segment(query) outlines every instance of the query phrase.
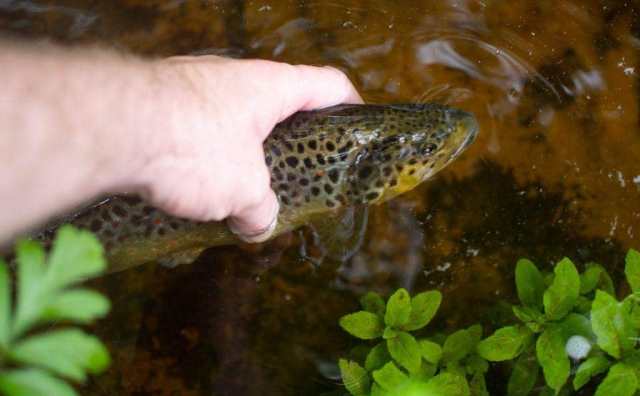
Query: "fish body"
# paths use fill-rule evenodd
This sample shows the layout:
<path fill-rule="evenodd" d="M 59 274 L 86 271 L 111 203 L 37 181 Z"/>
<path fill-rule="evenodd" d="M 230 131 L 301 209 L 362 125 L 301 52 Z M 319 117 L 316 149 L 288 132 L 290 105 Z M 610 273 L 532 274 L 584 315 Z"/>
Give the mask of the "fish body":
<path fill-rule="evenodd" d="M 437 104 L 400 104 L 396 105 L 340 105 L 321 110 L 296 113 L 276 126 L 263 145 L 266 163 L 271 173 L 271 185 L 280 202 L 280 211 L 274 237 L 303 225 L 311 219 L 348 206 L 380 203 L 412 189 L 442 169 L 460 154 L 475 138 L 478 128 L 475 118 L 469 113 Z M 170 216 L 135 197 L 116 195 L 86 209 L 65 221 L 79 227 L 94 232 L 104 245 L 112 270 L 117 270 L 152 261 L 165 261 L 172 264 L 192 261 L 203 249 L 240 242 L 223 222 L 196 222 Z"/>

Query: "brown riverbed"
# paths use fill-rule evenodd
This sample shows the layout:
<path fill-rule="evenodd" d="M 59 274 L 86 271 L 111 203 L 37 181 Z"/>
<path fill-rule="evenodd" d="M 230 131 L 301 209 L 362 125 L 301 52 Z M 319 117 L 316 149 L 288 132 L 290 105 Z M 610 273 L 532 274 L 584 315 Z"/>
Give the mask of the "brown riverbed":
<path fill-rule="evenodd" d="M 314 395 L 339 389 L 335 362 L 354 342 L 336 326 L 340 316 L 356 308 L 357 297 L 368 289 L 386 293 L 402 285 L 414 292 L 436 287 L 444 293 L 444 304 L 432 328 L 445 331 L 479 321 L 488 329 L 494 321 L 498 301 L 513 301 L 513 268 L 517 257 L 526 256 L 546 267 L 566 254 L 577 262 L 600 261 L 619 280 L 625 251 L 640 246 L 640 132 L 639 95 L 640 1 L 430 1 L 426 0 L 270 1 L 113 1 L 0 1 L 0 32 L 9 36 L 50 39 L 71 44 L 94 43 L 147 56 L 202 54 L 264 58 L 295 63 L 330 64 L 347 72 L 367 101 L 383 103 L 431 100 L 448 103 L 477 114 L 482 130 L 475 144 L 453 165 L 415 191 L 371 210 L 363 243 L 355 256 L 345 263 L 321 259 L 321 248 L 313 245 L 308 231 L 296 232 L 259 247 L 232 247 L 208 251 L 197 263 L 171 270 L 152 265 L 107 277 L 96 284 L 113 299 L 113 313 L 94 330 L 107 341 L 114 359 L 111 369 L 80 392 L 89 395 Z M 504 378 L 494 369 L 489 378 L 492 395 L 504 394 Z"/>

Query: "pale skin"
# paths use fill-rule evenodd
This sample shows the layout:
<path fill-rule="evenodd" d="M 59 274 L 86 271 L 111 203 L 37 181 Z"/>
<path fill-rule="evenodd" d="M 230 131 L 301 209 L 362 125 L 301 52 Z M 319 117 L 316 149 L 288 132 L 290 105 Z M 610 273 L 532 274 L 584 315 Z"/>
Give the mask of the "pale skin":
<path fill-rule="evenodd" d="M 264 161 L 262 143 L 276 123 L 297 111 L 321 108 L 341 103 L 361 103 L 361 98 L 343 73 L 334 68 L 286 64 L 259 60 L 233 60 L 213 56 L 177 57 L 161 60 L 145 60 L 100 49 L 62 49 L 43 44 L 39 46 L 0 43 L 0 69 L 4 75 L 0 94 L 0 245 L 45 222 L 52 216 L 61 214 L 105 194 L 138 193 L 156 206 L 171 214 L 200 221 L 227 220 L 230 228 L 246 241 L 255 242 L 267 239 L 274 227 L 279 204 L 270 186 L 270 177 Z"/>

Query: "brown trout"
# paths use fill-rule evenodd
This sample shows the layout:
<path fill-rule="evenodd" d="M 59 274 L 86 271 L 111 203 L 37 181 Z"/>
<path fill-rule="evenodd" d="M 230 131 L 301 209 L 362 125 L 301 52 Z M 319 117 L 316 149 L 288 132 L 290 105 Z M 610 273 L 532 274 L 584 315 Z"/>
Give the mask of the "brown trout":
<path fill-rule="evenodd" d="M 412 189 L 445 167 L 473 142 L 478 130 L 477 122 L 472 115 L 463 111 L 436 104 L 399 104 L 395 105 L 341 105 L 316 111 L 298 112 L 276 126 L 264 143 L 265 161 L 271 172 L 271 185 L 279 200 L 281 208 L 273 237 L 302 226 L 316 218 L 330 216 L 329 212 L 354 205 L 378 204 Z M 94 232 L 105 246 L 111 270 L 115 271 L 152 261 L 162 261 L 173 265 L 194 260 L 206 248 L 240 242 L 223 222 L 195 222 L 170 216 L 150 206 L 136 197 L 114 196 L 83 210 L 65 221 L 79 227 Z M 54 230 L 49 230 L 44 237 L 49 238 Z"/>

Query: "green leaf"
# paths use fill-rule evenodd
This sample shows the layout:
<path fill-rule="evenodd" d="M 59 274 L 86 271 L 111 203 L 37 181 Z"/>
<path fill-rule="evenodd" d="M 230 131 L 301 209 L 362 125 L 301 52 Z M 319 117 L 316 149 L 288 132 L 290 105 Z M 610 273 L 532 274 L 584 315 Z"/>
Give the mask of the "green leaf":
<path fill-rule="evenodd" d="M 76 392 L 67 384 L 63 381 L 50 375 L 44 371 L 36 369 L 20 369 L 15 370 L 0 372 L 0 394 L 15 396 L 77 396 Z"/>
<path fill-rule="evenodd" d="M 17 244 L 16 253 L 18 285 L 16 304 L 16 310 L 12 326 L 12 333 L 13 337 L 17 337 L 26 329 L 36 321 L 42 310 L 46 299 L 43 281 L 45 274 L 45 255 L 44 251 L 40 245 L 33 241 L 22 241 Z"/>
<path fill-rule="evenodd" d="M 382 318 L 384 317 L 385 309 L 385 303 L 381 296 L 374 292 L 369 292 L 362 296 L 360 300 L 361 305 L 365 311 L 373 313 L 380 316 Z"/>
<path fill-rule="evenodd" d="M 389 393 L 383 390 L 377 383 L 373 383 L 371 389 L 371 395 L 369 396 L 389 396 Z"/>
<path fill-rule="evenodd" d="M 409 373 L 415 373 L 419 370 L 421 363 L 421 351 L 417 342 L 413 336 L 405 332 L 398 332 L 397 337 L 387 340 L 387 348 L 392 358 L 403 367 L 409 371 Z"/>
<path fill-rule="evenodd" d="M 530 261 L 526 259 L 521 259 L 517 262 L 515 274 L 516 284 L 518 296 L 523 305 L 532 308 L 542 308 L 543 300 L 543 295 L 545 288 L 544 279 L 536 266 Z"/>
<path fill-rule="evenodd" d="M 355 313 L 343 316 L 339 321 L 340 326 L 346 331 L 356 337 L 362 339 L 374 339 L 382 336 L 384 329 L 384 325 L 381 318 L 377 315 L 370 312 L 363 311 L 359 311 Z"/>
<path fill-rule="evenodd" d="M 396 366 L 393 362 L 389 362 L 380 369 L 373 372 L 373 376 L 376 382 L 382 389 L 390 392 L 403 385 L 408 381 L 408 377 L 399 369 Z"/>
<path fill-rule="evenodd" d="M 512 310 L 515 316 L 523 322 L 528 323 L 526 322 L 544 323 L 545 319 L 543 314 L 534 308 L 522 306 L 513 306 Z"/>
<path fill-rule="evenodd" d="M 424 360 L 421 363 L 421 367 L 417 373 L 411 375 L 411 378 L 423 380 L 427 380 L 433 377 L 436 373 L 438 368 L 437 365 L 432 364 Z"/>
<path fill-rule="evenodd" d="M 17 362 L 41 367 L 52 371 L 60 375 L 82 383 L 86 377 L 85 372 L 100 373 L 108 366 L 110 360 L 108 352 L 104 346 L 96 337 L 89 335 L 77 329 L 65 329 L 32 336 L 18 343 L 11 349 L 10 354 L 11 359 Z"/>
<path fill-rule="evenodd" d="M 572 310 L 576 303 L 580 290 L 580 277 L 574 265 L 568 258 L 564 258 L 554 268 L 555 277 L 552 283 L 544 293 L 543 299 L 545 314 L 549 320 L 559 320 Z"/>
<path fill-rule="evenodd" d="M 632 325 L 635 329 L 640 329 L 640 305 L 636 304 L 632 304 L 631 307 L 631 311 L 629 315 L 629 318 Z"/>
<path fill-rule="evenodd" d="M 543 372 L 547 385 L 556 391 L 559 391 L 568 379 L 570 372 L 570 362 L 565 350 L 565 340 L 562 329 L 558 326 L 549 326 L 539 337 L 536 344 L 536 353 L 538 361 L 543 368 Z"/>
<path fill-rule="evenodd" d="M 611 367 L 607 375 L 603 381 L 598 387 L 594 396 L 633 396 L 638 388 L 638 379 L 633 369 L 624 363 L 617 363 Z"/>
<path fill-rule="evenodd" d="M 534 348 L 530 348 L 519 356 L 514 365 L 508 382 L 507 391 L 508 396 L 526 396 L 530 394 L 537 381 L 539 370 L 538 362 L 537 362 Z"/>
<path fill-rule="evenodd" d="M 575 390 L 579 390 L 583 386 L 589 382 L 591 378 L 606 371 L 611 364 L 604 356 L 594 356 L 586 360 L 579 366 L 577 370 L 573 381 L 573 385 Z"/>
<path fill-rule="evenodd" d="M 628 282 L 633 292 L 640 291 L 640 253 L 634 249 L 630 249 L 626 256 L 625 274 Z"/>
<path fill-rule="evenodd" d="M 436 365 L 438 364 L 442 356 L 442 349 L 440 345 L 434 342 L 427 340 L 421 340 L 417 343 L 419 343 L 421 354 L 424 359 L 430 363 Z"/>
<path fill-rule="evenodd" d="M 592 303 L 591 299 L 590 299 L 582 295 L 578 297 L 574 311 L 583 314 L 588 314 L 591 310 L 591 303 Z"/>
<path fill-rule="evenodd" d="M 566 339 L 570 338 L 571 336 L 578 335 L 582 336 L 593 342 L 597 341 L 594 333 L 593 333 L 591 325 L 591 321 L 585 316 L 580 314 L 572 313 L 565 317 L 562 321 L 557 324 L 562 329 L 563 335 Z"/>
<path fill-rule="evenodd" d="M 488 371 L 489 367 L 489 363 L 483 358 L 477 354 L 471 354 L 465 361 L 466 370 L 467 374 L 484 373 Z"/>
<path fill-rule="evenodd" d="M 584 295 L 589 293 L 595 289 L 600 281 L 601 275 L 604 271 L 604 270 L 601 266 L 596 264 L 593 264 L 588 266 L 586 270 L 580 275 L 581 281 L 580 294 Z"/>
<path fill-rule="evenodd" d="M 374 347 L 370 350 L 366 357 L 365 362 L 365 369 L 370 372 L 378 369 L 382 367 L 392 359 L 387 349 L 385 342 L 380 342 Z"/>
<path fill-rule="evenodd" d="M 385 316 L 384 319 L 386 326 L 400 327 L 408 323 L 411 312 L 411 300 L 409 294 L 405 289 L 401 288 L 396 291 L 389 299 L 387 303 Z"/>
<path fill-rule="evenodd" d="M 54 288 L 59 288 L 68 286 L 100 274 L 106 269 L 107 264 L 104 255 L 103 248 L 95 236 L 89 232 L 65 225 L 60 228 L 53 243 L 53 248 L 49 257 L 49 267 L 47 273 L 47 283 Z"/>
<path fill-rule="evenodd" d="M 86 324 L 103 317 L 107 314 L 110 308 L 110 303 L 108 299 L 101 294 L 91 290 L 78 288 L 72 290 L 66 291 L 55 296 L 51 302 L 46 305 L 43 311 L 41 319 L 45 321 L 62 320 L 70 320 L 79 323 Z"/>
<path fill-rule="evenodd" d="M 475 348 L 476 345 L 480 342 L 482 338 L 483 332 L 482 326 L 480 324 L 476 324 L 467 328 L 467 330 L 472 340 L 473 347 Z"/>
<path fill-rule="evenodd" d="M 631 315 L 632 302 L 628 300 L 623 303 L 619 303 L 607 293 L 598 290 L 594 301 L 592 305 L 591 320 L 593 330 L 597 337 L 597 343 L 607 353 L 616 358 L 620 358 L 623 351 L 631 350 L 634 346 L 638 335 L 638 330 L 634 328 Z"/>
<path fill-rule="evenodd" d="M 370 386 L 370 380 L 366 370 L 355 362 L 343 359 L 339 359 L 339 364 L 342 380 L 344 385 L 351 395 L 358 396 L 365 396 L 369 394 Z"/>
<path fill-rule="evenodd" d="M 460 360 L 469 354 L 473 350 L 474 344 L 474 340 L 466 329 L 462 329 L 453 333 L 446 338 L 442 350 L 442 360 L 445 362 L 451 362 Z"/>
<path fill-rule="evenodd" d="M 486 383 L 484 374 L 480 373 L 475 373 L 472 377 L 471 381 L 469 385 L 470 389 L 470 394 L 473 396 L 490 396 L 490 395 L 486 387 Z"/>
<path fill-rule="evenodd" d="M 399 330 L 397 330 L 391 327 L 386 327 L 384 330 L 383 334 L 383 338 L 386 340 L 391 339 L 397 337 Z"/>
<path fill-rule="evenodd" d="M 4 261 L 0 257 L 0 349 L 7 349 L 10 342 L 11 334 L 11 308 L 12 304 L 11 299 L 11 291 L 7 266 Z"/>
<path fill-rule="evenodd" d="M 531 332 L 528 328 L 519 326 L 508 326 L 499 329 L 492 335 L 480 342 L 477 347 L 478 354 L 485 359 L 496 362 L 513 359 L 519 355 L 531 336 Z"/>
<path fill-rule="evenodd" d="M 440 291 L 427 291 L 414 296 L 411 300 L 411 311 L 408 323 L 403 326 L 403 329 L 409 331 L 417 330 L 425 326 L 430 322 L 437 312 L 439 308 L 442 298 Z"/>
<path fill-rule="evenodd" d="M 427 382 L 427 386 L 424 388 L 423 395 L 436 396 L 470 396 L 470 390 L 465 378 L 461 376 L 449 373 L 442 373 L 432 378 Z"/>

